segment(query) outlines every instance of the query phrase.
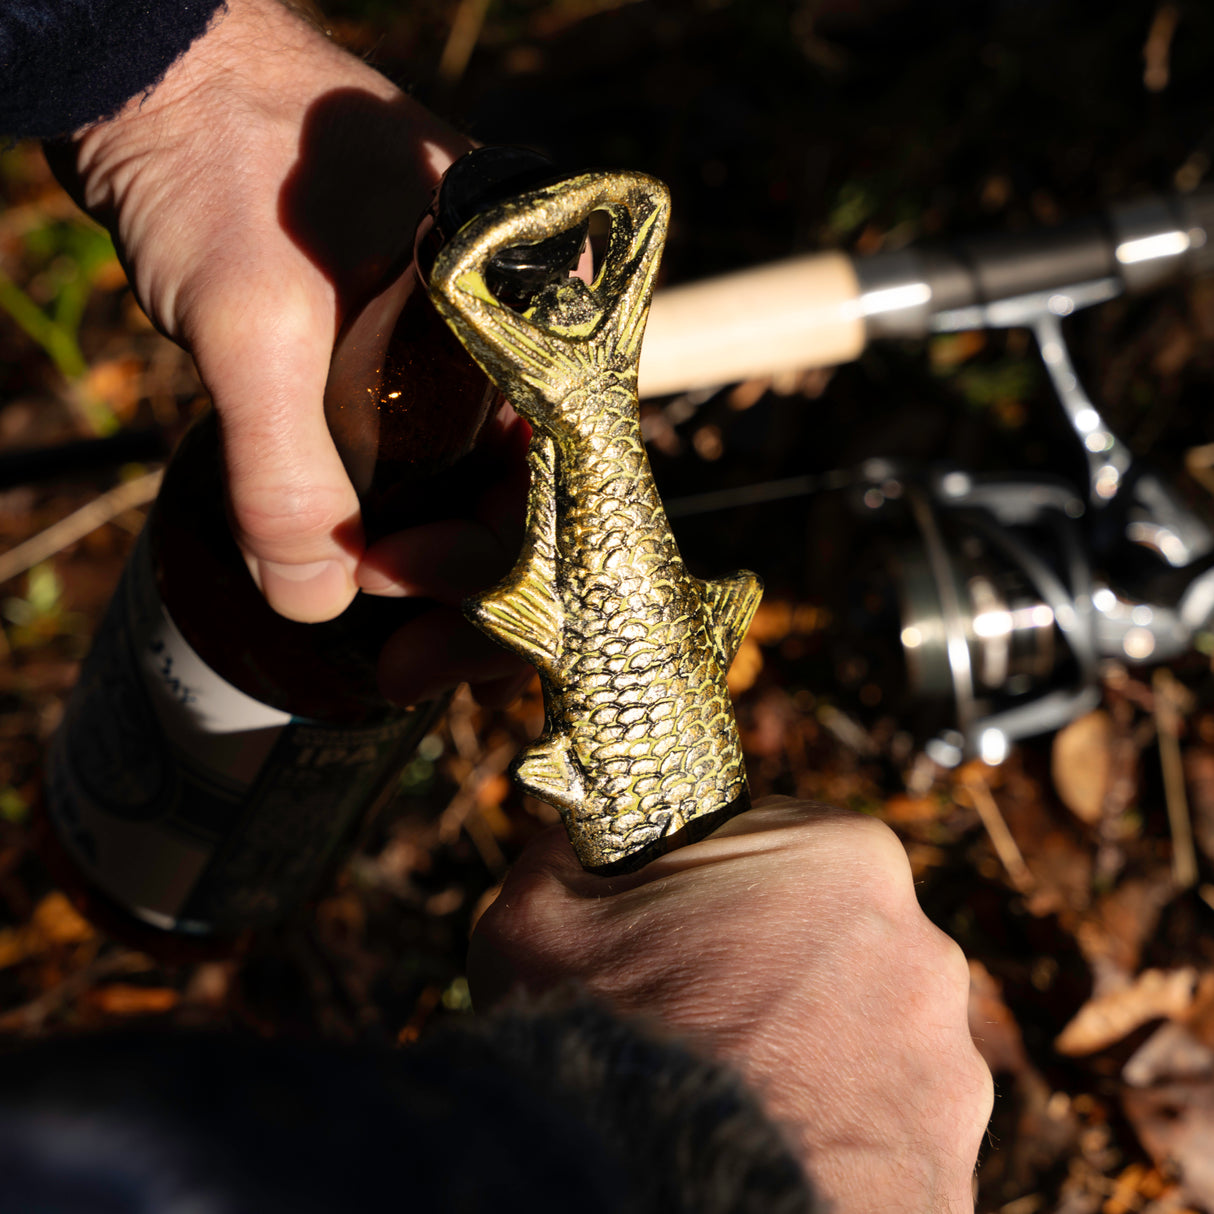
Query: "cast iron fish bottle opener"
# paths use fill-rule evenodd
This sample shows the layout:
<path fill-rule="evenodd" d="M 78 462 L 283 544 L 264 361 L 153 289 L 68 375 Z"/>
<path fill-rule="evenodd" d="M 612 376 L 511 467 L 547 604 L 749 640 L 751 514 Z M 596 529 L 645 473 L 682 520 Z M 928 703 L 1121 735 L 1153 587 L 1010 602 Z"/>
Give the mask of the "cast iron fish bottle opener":
<path fill-rule="evenodd" d="M 474 623 L 537 667 L 544 688 L 545 731 L 515 762 L 514 775 L 523 788 L 559 809 L 582 866 L 598 872 L 630 871 L 663 851 L 700 836 L 749 805 L 743 758 L 725 675 L 762 595 L 758 577 L 746 571 L 711 583 L 692 577 L 684 566 L 657 491 L 641 437 L 636 384 L 641 340 L 667 224 L 669 197 L 663 184 L 637 173 L 599 172 L 576 176 L 500 204 L 472 220 L 443 247 L 430 274 L 430 291 L 438 309 L 489 377 L 533 426 L 526 538 L 516 566 L 502 583 L 464 605 Z M 485 278 L 494 255 L 576 228 L 598 210 L 611 222 L 604 261 L 591 286 L 573 278 L 545 287 L 527 312 L 516 313 L 496 300 Z"/>

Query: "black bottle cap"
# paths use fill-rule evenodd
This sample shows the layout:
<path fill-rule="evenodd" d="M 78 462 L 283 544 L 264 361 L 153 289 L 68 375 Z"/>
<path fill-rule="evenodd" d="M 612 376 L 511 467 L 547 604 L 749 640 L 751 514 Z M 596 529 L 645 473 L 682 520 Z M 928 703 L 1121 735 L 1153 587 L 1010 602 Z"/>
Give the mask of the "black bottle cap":
<path fill-rule="evenodd" d="M 454 234 L 473 217 L 501 201 L 561 180 L 564 175 L 556 171 L 552 160 L 528 148 L 509 146 L 491 146 L 472 150 L 451 165 L 440 184 L 433 204 L 417 230 L 416 263 L 423 282 L 427 279 L 438 252 Z M 493 258 L 485 273 L 490 291 L 506 306 L 523 309 L 546 284 L 569 273 L 576 265 L 586 239 L 588 227 L 585 223 L 536 243 L 509 247 Z"/>

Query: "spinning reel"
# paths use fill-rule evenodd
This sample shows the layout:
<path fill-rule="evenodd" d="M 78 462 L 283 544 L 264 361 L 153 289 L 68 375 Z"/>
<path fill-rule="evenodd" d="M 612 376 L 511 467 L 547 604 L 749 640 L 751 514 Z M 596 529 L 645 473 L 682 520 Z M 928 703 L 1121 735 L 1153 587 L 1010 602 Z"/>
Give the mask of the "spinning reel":
<path fill-rule="evenodd" d="M 858 513 L 891 526 L 902 537 L 891 558 L 909 695 L 939 727 L 924 748 L 933 761 L 952 767 L 971 755 L 997 765 L 1017 740 L 1055 730 L 1098 703 L 1101 663 L 1156 664 L 1184 655 L 1214 618 L 1214 531 L 1157 472 L 1135 460 L 1084 391 L 1072 363 L 1061 324 L 1062 317 L 1172 276 L 1205 268 L 1209 202 L 1198 197 L 1186 207 L 1160 201 L 1110 213 L 1111 223 L 1077 242 L 1010 256 L 1002 243 L 969 248 L 951 263 L 939 255 L 903 254 L 858 266 L 868 297 L 902 304 L 870 313 L 870 336 L 939 333 L 980 328 L 1026 328 L 1032 333 L 1060 404 L 1086 462 L 1087 484 L 1010 476 L 980 477 L 960 469 L 920 471 L 878 459 L 863 464 L 850 495 Z M 949 303 L 948 294 L 968 275 L 971 299 Z M 1105 272 L 1065 284 L 1058 277 L 1095 268 Z"/>

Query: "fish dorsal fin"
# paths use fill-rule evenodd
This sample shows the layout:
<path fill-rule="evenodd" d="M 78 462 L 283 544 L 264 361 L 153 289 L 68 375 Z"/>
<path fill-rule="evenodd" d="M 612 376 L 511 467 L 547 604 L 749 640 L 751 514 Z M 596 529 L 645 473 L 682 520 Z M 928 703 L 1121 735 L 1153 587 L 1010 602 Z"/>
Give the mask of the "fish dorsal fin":
<path fill-rule="evenodd" d="M 709 629 L 717 645 L 723 669 L 727 669 L 732 661 L 760 602 L 763 589 L 761 579 L 751 571 L 741 571 L 726 578 L 700 583 Z"/>

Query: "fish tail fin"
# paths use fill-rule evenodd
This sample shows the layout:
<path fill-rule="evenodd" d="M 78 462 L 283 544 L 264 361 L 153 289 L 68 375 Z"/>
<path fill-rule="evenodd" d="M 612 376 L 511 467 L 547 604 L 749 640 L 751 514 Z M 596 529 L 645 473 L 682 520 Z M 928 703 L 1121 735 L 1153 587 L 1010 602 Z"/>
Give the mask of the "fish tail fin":
<path fill-rule="evenodd" d="M 582 772 L 573 759 L 569 738 L 561 733 L 541 738 L 521 753 L 512 766 L 512 773 L 521 788 L 568 814 L 575 814 L 585 804 L 586 790 Z"/>
<path fill-rule="evenodd" d="M 762 597 L 763 588 L 761 579 L 754 573 L 744 570 L 724 578 L 700 584 L 709 623 L 709 629 L 717 648 L 723 670 L 727 669 L 734 658 Z"/>

